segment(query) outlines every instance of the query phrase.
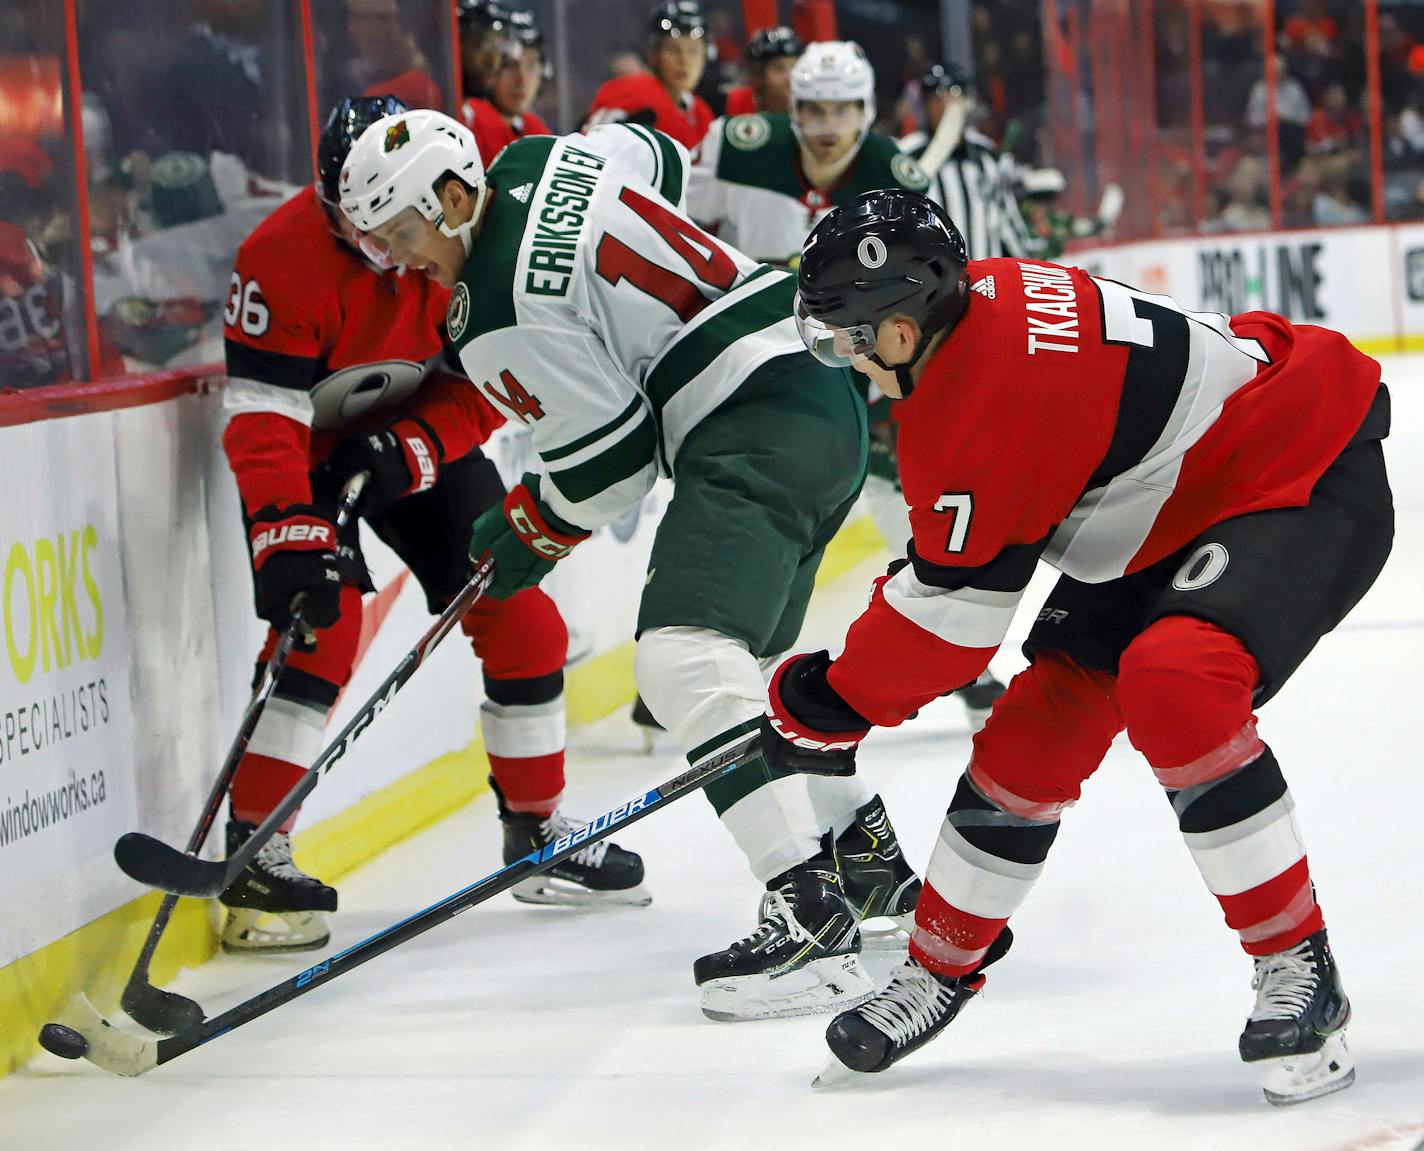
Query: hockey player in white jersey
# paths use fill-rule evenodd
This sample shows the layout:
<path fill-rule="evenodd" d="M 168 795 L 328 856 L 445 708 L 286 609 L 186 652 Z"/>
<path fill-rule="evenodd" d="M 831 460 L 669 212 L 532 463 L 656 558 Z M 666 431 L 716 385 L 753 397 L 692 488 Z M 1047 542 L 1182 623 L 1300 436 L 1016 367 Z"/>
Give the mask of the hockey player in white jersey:
<path fill-rule="evenodd" d="M 755 114 L 717 120 L 697 151 L 688 187 L 688 209 L 693 218 L 748 254 L 766 261 L 795 267 L 803 243 L 816 223 L 833 209 L 871 190 L 899 187 L 928 193 L 931 178 L 892 139 L 870 130 L 875 117 L 875 76 L 860 47 L 852 42 L 821 42 L 810 45 L 791 73 L 791 115 Z M 895 429 L 889 418 L 889 404 L 872 385 L 870 397 L 870 453 L 865 498 L 878 529 L 893 552 L 902 556 L 911 534 L 895 463 Z M 973 731 L 980 729 L 1004 686 L 987 669 L 979 679 L 956 692 Z"/>
<path fill-rule="evenodd" d="M 545 474 L 528 476 L 474 526 L 471 554 L 496 560 L 489 594 L 500 597 L 534 585 L 582 540 L 641 499 L 660 473 L 674 477 L 677 491 L 654 541 L 638 621 L 636 677 L 644 699 L 696 765 L 723 756 L 741 765 L 708 788 L 709 798 L 766 888 L 756 931 L 693 965 L 705 1012 L 715 1018 L 748 1019 L 843 1007 L 874 991 L 859 962 L 858 918 L 898 916 L 912 908 L 920 883 L 903 859 L 881 801 L 855 780 L 809 779 L 772 770 L 757 749 L 767 695 L 760 662 L 786 649 L 798 634 L 822 552 L 859 494 L 866 454 L 864 406 L 848 376 L 806 356 L 791 316 L 794 277 L 759 264 L 699 230 L 680 210 L 687 173 L 687 154 L 669 138 L 639 125 L 606 125 L 581 136 L 526 138 L 509 145 L 486 176 L 467 129 L 439 113 L 420 111 L 378 121 L 357 141 L 342 176 L 342 210 L 381 255 L 453 288 L 447 330 L 471 379 L 497 406 L 528 426 Z"/>

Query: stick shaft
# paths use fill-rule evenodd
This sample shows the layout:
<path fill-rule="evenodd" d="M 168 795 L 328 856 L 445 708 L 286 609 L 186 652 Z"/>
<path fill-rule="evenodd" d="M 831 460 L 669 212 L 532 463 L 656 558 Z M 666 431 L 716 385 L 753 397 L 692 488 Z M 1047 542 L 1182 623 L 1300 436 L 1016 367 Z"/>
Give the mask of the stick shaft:
<path fill-rule="evenodd" d="M 753 741 L 749 739 L 654 789 L 615 808 L 578 831 L 504 867 L 477 882 L 210 1019 L 193 1032 L 162 1039 L 156 1044 L 156 1062 L 162 1064 L 244 1025 L 315 988 L 326 983 L 504 891 L 524 879 L 542 873 L 623 827 L 647 816 L 732 770 Z"/>

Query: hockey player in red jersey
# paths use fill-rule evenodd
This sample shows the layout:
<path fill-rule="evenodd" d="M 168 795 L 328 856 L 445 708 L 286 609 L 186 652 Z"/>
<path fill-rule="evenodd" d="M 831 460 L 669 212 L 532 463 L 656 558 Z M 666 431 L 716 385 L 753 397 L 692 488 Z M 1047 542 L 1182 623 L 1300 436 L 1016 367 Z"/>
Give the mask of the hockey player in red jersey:
<path fill-rule="evenodd" d="M 831 214 L 808 238 L 799 272 L 798 318 L 808 347 L 865 373 L 896 401 L 900 467 L 914 535 L 907 562 L 881 581 L 834 662 L 823 652 L 786 660 L 772 682 L 767 740 L 781 765 L 830 774 L 854 770 L 855 748 L 873 726 L 895 726 L 944 690 L 974 677 L 994 654 L 1040 558 L 1063 572 L 1024 645 L 1032 664 L 1013 681 L 980 734 L 942 826 L 916 912 L 910 958 L 880 995 L 833 1021 L 826 1038 L 839 1064 L 858 1072 L 880 1072 L 939 1033 L 984 983 L 983 970 L 1009 950 L 1008 920 L 1040 874 L 1065 809 L 1123 728 L 1165 789 L 1195 863 L 1255 967 L 1256 1002 L 1238 1044 L 1241 1057 L 1258 1068 L 1270 1102 L 1296 1102 L 1349 1086 L 1355 1071 L 1343 1038 L 1350 1011 L 1328 943 L 1287 785 L 1253 715 L 1374 582 L 1392 546 L 1393 510 L 1380 441 L 1388 432 L 1389 408 L 1378 365 L 1337 333 L 1259 311 L 1233 317 L 1185 311 L 1169 298 L 1044 262 L 1003 258 L 969 262 L 948 215 L 913 192 L 873 192 Z"/>
<path fill-rule="evenodd" d="M 769 113 L 788 113 L 790 109 L 790 91 L 791 73 L 796 62 L 806 47 L 791 27 L 780 26 L 758 31 L 750 39 L 746 54 L 749 83 L 732 89 L 727 95 L 725 116 L 729 117 L 760 112 Z"/>
<path fill-rule="evenodd" d="M 706 22 L 697 0 L 660 0 L 650 18 L 648 61 L 652 72 L 616 78 L 603 84 L 596 93 L 588 117 L 589 125 L 625 121 L 655 128 L 692 150 L 701 142 L 714 118 L 711 108 L 695 92 L 702 79 L 707 60 Z"/>
<path fill-rule="evenodd" d="M 527 135 L 549 135 L 551 129 L 531 108 L 548 73 L 546 45 L 532 12 L 518 11 L 501 15 L 501 31 L 498 41 L 499 63 L 490 75 L 488 95 L 469 93 L 461 106 L 461 118 L 473 133 L 483 161 L 488 166 L 508 143 Z M 465 34 L 465 25 L 462 21 L 462 38 Z"/>
<path fill-rule="evenodd" d="M 424 590 L 430 611 L 440 613 L 469 578 L 468 524 L 506 494 L 495 468 L 478 447 L 502 421 L 448 356 L 443 325 L 450 294 L 425 277 L 374 266 L 357 246 L 361 238 L 334 207 L 335 182 L 354 138 L 379 117 L 406 109 L 392 97 L 348 98 L 333 111 L 319 146 L 319 181 L 274 212 L 239 248 L 225 317 L 229 420 L 222 442 L 235 476 L 251 544 L 257 614 L 272 625 L 260 658 L 267 660 L 299 594 L 316 642 L 293 653 L 234 778 L 227 838 L 231 854 L 277 805 L 321 750 L 326 717 L 350 676 L 361 626 L 362 591 L 372 591 L 354 524 L 337 540 L 332 522 L 343 484 L 358 471 L 369 474 L 359 507 L 369 526 L 405 560 Z M 579 825 L 557 811 L 564 782 L 563 666 L 567 647 L 566 627 L 552 599 L 537 588 L 502 601 L 483 596 L 461 623 L 483 665 L 485 696 L 479 715 L 505 834 L 505 855 L 518 857 Z M 221 899 L 231 909 L 221 940 L 228 951 L 279 951 L 321 947 L 330 936 L 322 913 L 336 910 L 337 892 L 294 866 L 285 826 Z M 580 861 L 514 891 L 528 903 L 647 902 L 639 857 L 614 846 L 597 864 Z"/>

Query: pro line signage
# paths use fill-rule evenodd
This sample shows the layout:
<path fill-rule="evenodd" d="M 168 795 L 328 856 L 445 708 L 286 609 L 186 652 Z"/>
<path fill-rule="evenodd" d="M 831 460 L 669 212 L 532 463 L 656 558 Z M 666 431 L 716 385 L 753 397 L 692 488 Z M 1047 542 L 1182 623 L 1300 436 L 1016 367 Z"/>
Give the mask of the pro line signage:
<path fill-rule="evenodd" d="M 115 838 L 133 825 L 135 814 L 128 639 L 120 565 L 112 430 L 107 416 L 25 425 L 0 432 L 0 489 L 8 494 L 0 509 L 0 625 L 4 634 L 0 659 L 0 904 L 31 905 L 57 877 L 109 851 Z M 79 893 L 76 925 L 111 908 L 104 900 L 89 908 Z M 14 938 L 0 934 L 0 963 L 13 957 Z"/>

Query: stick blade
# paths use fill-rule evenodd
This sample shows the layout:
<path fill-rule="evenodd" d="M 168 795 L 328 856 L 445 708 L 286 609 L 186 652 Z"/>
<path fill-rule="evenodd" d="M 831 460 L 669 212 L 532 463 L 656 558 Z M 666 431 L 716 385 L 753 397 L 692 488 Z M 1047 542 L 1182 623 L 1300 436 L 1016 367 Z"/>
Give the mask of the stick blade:
<path fill-rule="evenodd" d="M 146 1029 L 161 1035 L 174 1035 L 198 1030 L 205 1020 L 204 1010 L 197 1002 L 176 993 L 159 989 L 144 981 L 132 982 L 126 987 L 121 1000 L 122 1007 L 134 1021 Z"/>
<path fill-rule="evenodd" d="M 177 895 L 201 898 L 215 898 L 228 886 L 224 863 L 203 860 L 183 853 L 155 838 L 139 832 L 130 832 L 120 837 L 114 848 L 115 862 L 127 876 L 145 885 Z"/>
<path fill-rule="evenodd" d="M 72 999 L 59 1019 L 59 1023 L 83 1036 L 89 1046 L 83 1058 L 104 1070 L 116 1075 L 132 1077 L 142 1075 L 157 1066 L 157 1043 L 117 1029 L 100 1015 L 84 993 L 80 992 Z"/>

